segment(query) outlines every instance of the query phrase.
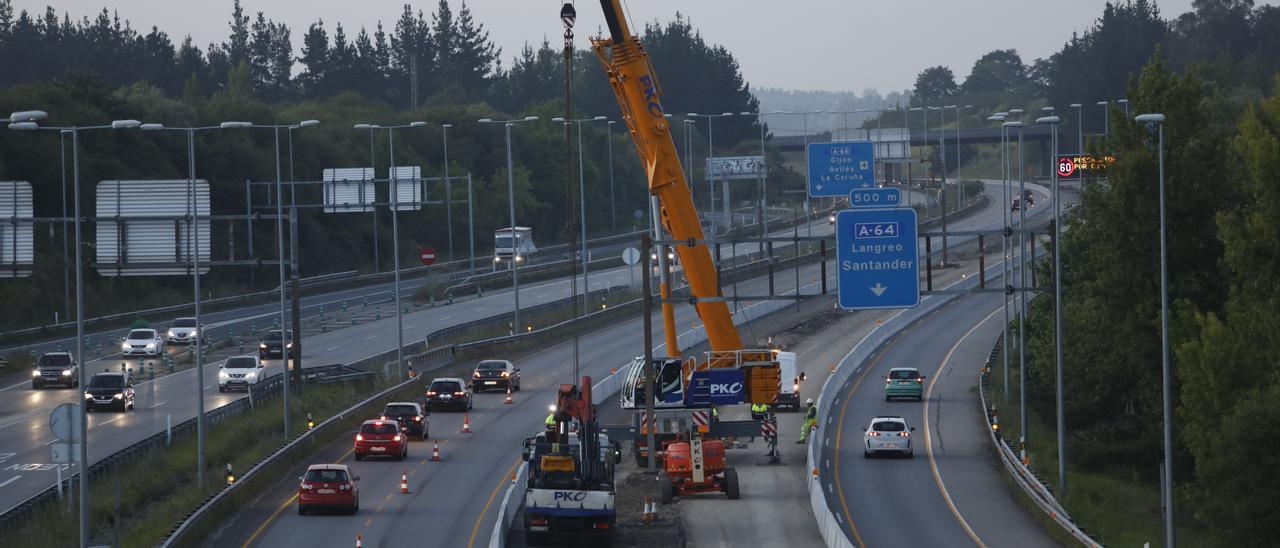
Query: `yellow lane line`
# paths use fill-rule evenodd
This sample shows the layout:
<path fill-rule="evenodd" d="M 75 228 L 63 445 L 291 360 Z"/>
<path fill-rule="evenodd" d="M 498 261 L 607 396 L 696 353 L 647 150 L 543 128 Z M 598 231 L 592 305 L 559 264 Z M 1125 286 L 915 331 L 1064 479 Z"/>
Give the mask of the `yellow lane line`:
<path fill-rule="evenodd" d="M 467 546 L 468 548 L 472 548 L 483 520 L 499 490 L 510 481 L 511 475 L 520 461 L 516 460 L 511 466 L 506 473 L 502 477 L 489 496 L 482 510 L 475 521 Z"/>
<path fill-rule="evenodd" d="M 931 393 L 938 379 L 950 361 L 953 354 L 966 339 L 995 316 L 1001 309 L 997 309 L 976 324 L 956 341 L 944 357 L 928 386 L 925 392 L 923 404 L 923 423 L 925 436 L 926 450 L 933 478 L 950 511 L 968 535 L 978 546 L 986 547 L 985 543 L 976 534 L 963 517 L 954 503 L 940 475 L 932 446 L 929 418 L 929 408 Z"/>
<path fill-rule="evenodd" d="M 241 548 L 248 548 L 270 525 L 278 516 L 298 498 L 298 494 L 295 492 L 270 515 L 251 535 L 243 544 Z M 354 448 L 345 453 L 334 462 L 340 463 L 353 453 Z"/>

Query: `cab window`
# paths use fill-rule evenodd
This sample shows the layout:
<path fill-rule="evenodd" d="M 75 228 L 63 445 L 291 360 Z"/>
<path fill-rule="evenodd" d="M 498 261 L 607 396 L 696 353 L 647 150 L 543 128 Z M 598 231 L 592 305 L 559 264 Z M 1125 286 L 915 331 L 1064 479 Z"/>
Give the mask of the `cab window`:
<path fill-rule="evenodd" d="M 903 423 L 894 421 L 881 421 L 873 424 L 873 430 L 880 432 L 900 432 L 905 430 L 905 426 Z"/>
<path fill-rule="evenodd" d="M 347 471 L 341 470 L 326 469 L 328 470 L 309 470 L 306 475 L 305 481 L 312 482 L 343 482 L 348 481 Z"/>

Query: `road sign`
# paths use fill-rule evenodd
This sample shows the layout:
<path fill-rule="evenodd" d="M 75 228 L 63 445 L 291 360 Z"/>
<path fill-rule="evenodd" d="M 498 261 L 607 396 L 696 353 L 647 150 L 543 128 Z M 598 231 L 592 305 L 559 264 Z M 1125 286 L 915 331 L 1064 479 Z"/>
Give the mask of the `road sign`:
<path fill-rule="evenodd" d="M 625 248 L 622 253 L 622 259 L 625 265 L 634 265 L 640 260 L 640 251 L 636 248 Z"/>
<path fill-rule="evenodd" d="M 897 188 L 867 188 L 852 190 L 849 197 L 849 203 L 851 207 L 858 208 L 890 208 L 899 206 L 901 203 L 901 191 Z"/>
<path fill-rule="evenodd" d="M 855 188 L 875 187 L 873 142 L 867 141 L 849 141 L 830 143 L 814 143 L 808 145 L 808 192 L 811 197 L 838 196 L 847 196 Z"/>
<path fill-rule="evenodd" d="M 920 301 L 916 210 L 910 208 L 845 210 L 838 213 L 836 222 L 839 306 L 852 310 L 915 307 Z"/>
<path fill-rule="evenodd" d="M 64 403 L 56 407 L 50 415 L 49 423 L 54 439 L 67 442 L 78 441 L 81 428 L 79 409 L 78 404 Z"/>
<path fill-rule="evenodd" d="M 78 443 L 56 441 L 49 444 L 50 450 L 50 459 L 52 463 L 71 463 L 81 461 L 77 456 L 79 453 L 79 447 Z"/>
<path fill-rule="evenodd" d="M 1077 169 L 1074 157 L 1064 156 L 1059 158 L 1058 164 L 1058 175 L 1061 177 L 1070 177 Z"/>
<path fill-rule="evenodd" d="M 423 265 L 430 266 L 436 262 L 436 250 L 431 247 L 423 247 L 420 251 L 420 259 Z"/>

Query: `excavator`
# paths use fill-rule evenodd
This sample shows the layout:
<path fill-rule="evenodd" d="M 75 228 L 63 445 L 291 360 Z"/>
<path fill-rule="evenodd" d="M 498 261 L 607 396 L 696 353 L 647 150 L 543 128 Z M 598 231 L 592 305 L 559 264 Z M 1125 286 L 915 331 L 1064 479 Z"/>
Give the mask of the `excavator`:
<path fill-rule="evenodd" d="M 625 409 L 655 408 L 680 413 L 699 413 L 704 420 L 701 428 L 691 428 L 692 419 L 668 432 L 658 449 L 673 489 L 663 491 L 665 500 L 669 493 L 721 491 L 737 499 L 736 473 L 724 463 L 723 444 L 718 440 L 704 440 L 706 411 L 716 406 L 749 403 L 773 404 L 780 390 L 780 365 L 771 349 L 746 349 L 725 300 L 707 300 L 718 296 L 717 271 L 709 250 L 661 101 L 663 92 L 644 47 L 630 31 L 620 0 L 600 0 L 610 36 L 591 38 L 592 46 L 604 67 L 649 182 L 649 191 L 657 200 L 657 218 L 663 230 L 670 235 L 694 300 L 696 311 L 705 328 L 711 350 L 701 357 L 680 356 L 669 282 L 665 274 L 659 285 L 667 357 L 654 358 L 654 394 L 645 394 L 648 365 L 642 357 L 634 360 L 626 374 L 621 401 Z M 642 419 L 636 440 L 637 460 L 643 456 L 647 429 L 658 429 L 659 417 L 651 416 Z"/>

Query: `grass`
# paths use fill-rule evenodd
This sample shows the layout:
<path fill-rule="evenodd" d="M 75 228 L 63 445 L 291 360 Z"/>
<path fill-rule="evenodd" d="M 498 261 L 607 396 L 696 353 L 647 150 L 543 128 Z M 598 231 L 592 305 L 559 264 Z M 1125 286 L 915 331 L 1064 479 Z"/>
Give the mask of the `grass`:
<path fill-rule="evenodd" d="M 1028 414 L 1028 429 L 1027 452 L 1032 470 L 1047 482 L 1076 524 L 1101 543 L 1112 546 L 1140 546 L 1149 542 L 1152 547 L 1163 546 L 1163 530 L 1159 486 L 1153 482 L 1140 480 L 1136 471 L 1120 467 L 1103 470 L 1082 469 L 1069 463 L 1066 470 L 1068 489 L 1066 497 L 1059 495 L 1056 429 L 1050 419 L 1033 413 Z M 998 355 L 992 365 L 990 401 L 998 407 L 1002 436 L 1016 448 L 1021 431 L 1018 404 L 1020 395 L 1017 356 L 1014 352 L 1009 359 L 1009 400 L 1005 401 L 1003 387 L 1003 357 Z M 1206 546 L 1212 544 L 1205 530 L 1195 521 L 1194 512 L 1183 500 L 1177 506 L 1177 536 L 1180 543 L 1189 546 Z M 1042 512 L 1024 497 L 1018 497 L 1038 517 Z M 1057 528 L 1057 524 L 1047 523 L 1047 527 Z M 1010 329 L 1012 341 L 1016 332 Z"/>

